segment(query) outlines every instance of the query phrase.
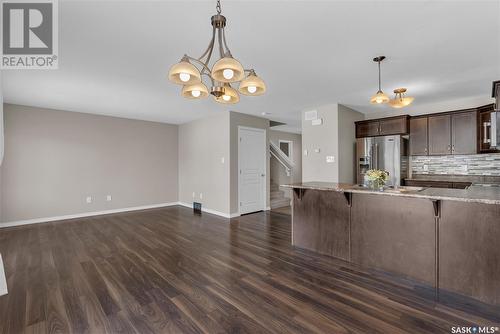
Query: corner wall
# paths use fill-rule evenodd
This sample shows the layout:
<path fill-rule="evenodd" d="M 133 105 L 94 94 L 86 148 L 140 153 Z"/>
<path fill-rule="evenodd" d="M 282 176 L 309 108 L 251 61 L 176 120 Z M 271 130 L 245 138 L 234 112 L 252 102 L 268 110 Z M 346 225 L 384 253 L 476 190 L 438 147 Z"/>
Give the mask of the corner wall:
<path fill-rule="evenodd" d="M 5 222 L 70 215 L 178 202 L 177 126 L 159 123 L 15 105 L 4 104 L 5 130 L 5 155 L 0 175 L 3 182 L 0 189 L 2 206 L 0 221 Z M 92 203 L 86 203 L 86 196 L 92 196 Z M 112 195 L 112 201 L 106 201 L 106 195 Z"/>
<path fill-rule="evenodd" d="M 179 125 L 179 151 L 178 155 L 179 171 L 179 202 L 191 205 L 193 201 L 201 202 L 203 207 L 217 214 L 229 216 L 230 212 L 230 145 L 228 141 L 230 134 L 230 112 L 222 112 L 218 115 Z"/>
<path fill-rule="evenodd" d="M 302 182 L 309 182 L 313 181 L 326 182 L 338 182 L 355 183 L 355 121 L 364 119 L 364 115 L 354 110 L 339 104 L 331 104 L 312 109 L 317 111 L 317 117 L 322 119 L 322 125 L 312 125 L 312 121 L 305 121 L 305 112 L 302 113 Z M 333 156 L 335 161 L 331 162 L 326 161 L 328 156 Z"/>

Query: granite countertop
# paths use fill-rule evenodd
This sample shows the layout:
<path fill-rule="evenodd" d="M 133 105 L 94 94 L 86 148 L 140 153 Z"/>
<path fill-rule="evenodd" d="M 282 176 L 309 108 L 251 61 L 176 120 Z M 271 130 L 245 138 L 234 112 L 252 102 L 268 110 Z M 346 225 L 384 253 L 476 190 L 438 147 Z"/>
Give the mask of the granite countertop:
<path fill-rule="evenodd" d="M 378 195 L 407 197 L 428 199 L 433 200 L 450 200 L 474 203 L 495 204 L 500 205 L 500 188 L 494 187 L 487 187 L 473 186 L 467 189 L 453 189 L 431 188 L 399 187 L 399 190 L 392 189 L 388 189 L 382 192 L 361 187 L 358 185 L 343 183 L 315 182 L 306 182 L 300 183 L 280 185 L 285 188 L 306 189 L 355 193 L 362 193 Z"/>

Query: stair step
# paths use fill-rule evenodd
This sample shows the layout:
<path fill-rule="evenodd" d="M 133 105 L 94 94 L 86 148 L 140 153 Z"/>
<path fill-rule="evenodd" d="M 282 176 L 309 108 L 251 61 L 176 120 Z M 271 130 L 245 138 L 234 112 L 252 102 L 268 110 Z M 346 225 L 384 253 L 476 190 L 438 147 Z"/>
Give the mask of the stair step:
<path fill-rule="evenodd" d="M 275 200 L 271 200 L 270 205 L 271 203 L 271 209 L 278 208 L 286 206 L 290 206 L 291 202 L 289 198 L 283 197 L 285 198 Z"/>

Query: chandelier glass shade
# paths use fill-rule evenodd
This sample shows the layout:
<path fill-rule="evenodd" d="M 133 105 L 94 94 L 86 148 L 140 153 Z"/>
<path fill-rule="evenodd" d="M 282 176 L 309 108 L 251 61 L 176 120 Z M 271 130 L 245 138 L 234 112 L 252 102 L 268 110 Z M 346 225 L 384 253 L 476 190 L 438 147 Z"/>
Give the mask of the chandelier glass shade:
<path fill-rule="evenodd" d="M 389 100 L 389 105 L 394 108 L 401 108 L 405 107 L 409 105 L 413 102 L 414 98 L 415 97 L 407 97 L 406 94 L 407 89 L 405 88 L 399 88 L 394 90 L 395 95 L 394 99 Z"/>
<path fill-rule="evenodd" d="M 182 91 L 182 96 L 186 98 L 195 99 L 204 98 L 208 96 L 208 90 L 205 84 L 201 82 L 191 85 L 187 85 L 183 86 Z"/>
<path fill-rule="evenodd" d="M 186 55 L 183 56 L 180 62 L 171 67 L 168 76 L 170 81 L 176 84 L 183 86 L 181 96 L 192 99 L 196 99 L 205 97 L 209 94 L 213 95 L 215 101 L 221 103 L 237 103 L 240 99 L 238 92 L 250 96 L 256 96 L 264 94 L 266 90 L 266 86 L 263 81 L 255 73 L 254 69 L 244 69 L 240 62 L 233 58 L 226 41 L 225 33 L 226 19 L 221 13 L 220 0 L 217 0 L 217 14 L 211 17 L 212 31 L 212 38 L 206 50 L 200 57 L 196 58 Z M 216 61 L 210 70 L 211 59 L 214 53 L 218 53 L 220 58 Z M 204 77 L 208 80 L 210 89 L 202 82 Z M 238 91 L 231 84 L 235 85 L 239 83 Z"/>

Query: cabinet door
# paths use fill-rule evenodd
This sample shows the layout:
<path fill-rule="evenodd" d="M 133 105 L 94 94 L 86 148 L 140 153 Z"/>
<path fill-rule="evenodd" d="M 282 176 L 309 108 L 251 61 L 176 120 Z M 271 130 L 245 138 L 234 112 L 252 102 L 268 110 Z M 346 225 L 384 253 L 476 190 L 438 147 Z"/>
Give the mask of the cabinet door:
<path fill-rule="evenodd" d="M 420 118 L 414 118 L 410 119 L 410 155 L 428 155 L 428 117 L 422 117 Z"/>
<path fill-rule="evenodd" d="M 429 116 L 428 121 L 429 155 L 447 155 L 452 153 L 451 148 L 451 115 L 440 115 L 438 116 Z"/>
<path fill-rule="evenodd" d="M 386 135 L 407 134 L 408 132 L 408 120 L 407 115 L 403 117 L 384 119 L 380 120 L 380 135 Z"/>
<path fill-rule="evenodd" d="M 375 136 L 379 136 L 379 121 L 368 121 L 364 122 L 356 123 L 356 137 L 359 138 Z"/>
<path fill-rule="evenodd" d="M 477 115 L 475 111 L 452 114 L 451 118 L 452 122 L 452 154 L 473 154 L 477 153 Z"/>

